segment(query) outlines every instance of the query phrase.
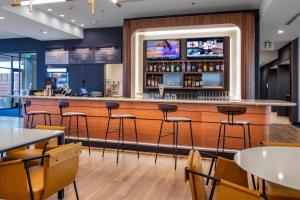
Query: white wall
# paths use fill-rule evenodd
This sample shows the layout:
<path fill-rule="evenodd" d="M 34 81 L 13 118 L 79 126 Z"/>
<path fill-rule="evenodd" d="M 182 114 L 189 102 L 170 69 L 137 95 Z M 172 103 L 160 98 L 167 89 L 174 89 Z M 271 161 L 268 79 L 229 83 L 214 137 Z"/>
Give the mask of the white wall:
<path fill-rule="evenodd" d="M 168 39 L 187 38 L 212 37 L 222 37 L 226 36 L 230 37 L 230 92 L 233 99 L 241 99 L 241 36 L 240 29 L 233 25 L 211 25 L 209 26 L 177 27 L 176 29 L 172 27 L 160 29 L 153 29 L 141 30 L 137 31 L 133 34 L 131 42 L 132 44 L 132 56 L 131 77 L 135 77 L 131 79 L 131 96 L 135 96 L 140 93 L 143 93 L 143 40 L 163 39 L 168 38 Z"/>

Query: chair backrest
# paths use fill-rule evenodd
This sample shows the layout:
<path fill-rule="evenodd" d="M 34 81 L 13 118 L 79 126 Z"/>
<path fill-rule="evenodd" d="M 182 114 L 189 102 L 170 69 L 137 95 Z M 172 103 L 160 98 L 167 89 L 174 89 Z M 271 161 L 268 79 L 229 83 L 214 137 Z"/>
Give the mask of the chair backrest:
<path fill-rule="evenodd" d="M 178 108 L 177 107 L 176 105 L 168 104 L 158 104 L 159 110 L 163 112 L 163 116 L 164 120 L 167 120 L 168 116 L 168 113 L 171 112 L 176 112 Z"/>
<path fill-rule="evenodd" d="M 248 188 L 248 179 L 247 172 L 239 167 L 233 160 L 230 160 L 222 157 L 218 157 L 217 164 L 214 175 L 214 177 L 228 181 L 244 187 Z"/>
<path fill-rule="evenodd" d="M 57 138 L 53 138 L 48 141 L 37 143 L 33 146 L 37 149 L 44 149 L 45 145 L 47 145 L 47 148 L 53 148 L 58 146 L 58 142 Z M 51 130 L 64 131 L 65 133 L 66 128 L 62 126 L 50 126 L 42 125 L 38 125 L 34 128 L 36 129 L 45 130 Z"/>
<path fill-rule="evenodd" d="M 44 191 L 42 199 L 45 199 L 49 197 L 62 189 L 75 181 L 75 178 L 78 170 L 79 158 L 80 152 L 81 154 L 82 147 L 81 143 L 74 144 L 70 143 L 71 144 L 64 145 L 47 152 L 48 157 L 44 160 L 44 171 L 45 169 L 44 178 Z"/>
<path fill-rule="evenodd" d="M 253 200 L 261 200 L 261 196 L 259 192 L 254 190 L 251 190 L 245 187 L 240 186 L 230 182 L 223 180 L 221 180 L 217 187 L 217 189 L 214 196 L 216 200 L 223 200 L 234 199 Z"/>
<path fill-rule="evenodd" d="M 29 99 L 24 99 L 23 102 L 23 106 L 25 114 L 27 114 L 27 107 L 31 106 L 31 100 Z"/>
<path fill-rule="evenodd" d="M 192 197 L 193 200 L 206 200 L 207 198 L 207 196 L 205 190 L 204 181 L 203 177 L 201 177 L 190 172 L 186 172 L 186 179 L 189 180 Z M 191 150 L 189 154 L 187 163 L 186 167 L 190 168 L 191 169 L 200 173 L 203 173 L 201 156 L 199 152 L 200 151 L 197 151 Z"/>
<path fill-rule="evenodd" d="M 22 160 L 15 160 L 13 161 L 4 162 L 0 163 L 0 199 L 30 199 L 30 193 L 28 187 L 28 182 L 26 172 Z"/>
<path fill-rule="evenodd" d="M 62 110 L 65 108 L 68 108 L 69 106 L 69 102 L 62 100 L 59 101 L 59 108 L 61 116 L 63 112 Z"/>
<path fill-rule="evenodd" d="M 119 108 L 120 104 L 116 102 L 105 102 L 105 105 L 108 111 L 109 117 L 111 115 L 111 111 L 114 110 L 120 109 Z"/>

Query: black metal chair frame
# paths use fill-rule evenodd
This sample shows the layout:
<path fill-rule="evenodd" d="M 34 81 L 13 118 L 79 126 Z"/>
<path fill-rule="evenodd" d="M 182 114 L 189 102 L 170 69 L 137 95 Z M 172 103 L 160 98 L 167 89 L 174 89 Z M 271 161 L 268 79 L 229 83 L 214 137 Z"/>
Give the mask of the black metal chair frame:
<path fill-rule="evenodd" d="M 155 159 L 155 164 L 157 161 L 158 153 L 161 137 L 164 137 L 172 135 L 173 137 L 173 144 L 174 150 L 173 155 L 175 158 L 175 171 L 177 168 L 177 161 L 178 149 L 178 145 L 179 123 L 189 123 L 190 128 L 190 132 L 192 147 L 192 149 L 194 149 L 194 145 L 192 127 L 192 120 L 188 121 L 173 121 L 168 119 L 168 113 L 171 112 L 175 112 L 177 111 L 177 107 L 176 105 L 164 104 L 159 104 L 159 111 L 160 109 L 163 113 L 163 118 L 161 122 L 160 130 L 157 145 Z M 162 135 L 163 133 L 163 126 L 165 122 L 168 123 L 173 123 L 173 131 L 164 135 Z"/>
<path fill-rule="evenodd" d="M 67 140 L 69 144 L 70 139 L 71 125 L 72 117 L 76 117 L 76 126 L 77 140 L 79 140 L 79 117 L 81 117 L 85 119 L 86 131 L 88 143 L 89 154 L 89 156 L 91 152 L 90 147 L 91 149 L 90 141 L 88 125 L 87 115 L 83 114 L 85 115 L 64 115 L 63 110 L 64 108 L 68 108 L 69 106 L 69 102 L 64 101 L 60 101 L 59 103 L 59 107 L 61 118 L 60 126 L 62 126 L 64 118 L 69 118 L 68 129 L 68 135 Z"/>
<path fill-rule="evenodd" d="M 244 114 L 246 111 L 246 107 L 238 107 L 222 106 L 218 106 L 218 112 L 223 114 L 227 114 L 227 121 L 225 122 L 226 121 L 221 122 L 219 129 L 218 141 L 217 148 L 217 154 L 219 153 L 219 149 L 221 137 L 223 140 L 223 144 L 222 149 L 224 153 L 225 145 L 225 138 L 230 138 L 243 139 L 244 141 L 244 148 L 247 148 L 246 135 L 246 131 L 245 126 L 247 126 L 248 136 L 248 144 L 251 149 L 251 141 L 250 122 L 244 123 L 238 123 L 238 121 L 234 121 L 234 116 Z M 243 137 L 227 136 L 226 135 L 226 128 L 227 124 L 229 126 L 241 126 L 243 129 Z M 222 127 L 223 129 L 223 136 L 221 135 L 222 131 Z M 229 110 L 224 110 L 225 107 L 225 109 L 227 108 Z"/>
<path fill-rule="evenodd" d="M 103 158 L 104 156 L 104 155 L 106 147 L 108 135 L 110 133 L 118 133 L 117 152 L 117 158 L 116 162 L 118 163 L 119 159 L 119 155 L 120 145 L 122 148 L 124 153 L 124 120 L 126 119 L 133 120 L 134 122 L 134 127 L 136 140 L 137 150 L 137 155 L 139 160 L 138 136 L 137 134 L 136 117 L 134 116 L 126 117 L 112 117 L 112 110 L 120 109 L 119 108 L 119 104 L 114 102 L 106 102 L 106 107 L 108 111 L 108 121 L 107 125 L 105 138 L 103 150 L 102 155 Z M 111 131 L 109 131 L 110 121 L 114 119 L 119 119 L 119 126 L 118 128 Z M 120 139 L 122 136 L 122 143 L 120 143 Z"/>
<path fill-rule="evenodd" d="M 41 111 L 40 113 L 28 113 L 27 109 L 30 105 L 31 107 L 31 101 L 29 99 L 25 99 L 23 105 L 24 109 L 24 113 L 27 117 L 26 124 L 26 128 L 28 128 L 30 123 L 30 128 L 33 128 L 34 118 L 35 115 L 43 115 L 44 117 L 44 124 L 46 127 L 47 123 L 47 115 L 48 117 L 50 127 L 51 125 L 51 114 L 46 112 Z M 30 118 L 31 116 L 31 120 Z"/>
<path fill-rule="evenodd" d="M 24 162 L 24 167 L 26 172 L 28 185 L 29 187 L 30 194 L 30 198 L 31 200 L 35 200 L 34 197 L 34 195 L 32 185 L 30 174 L 30 169 L 29 171 L 30 167 L 29 162 L 35 160 L 41 159 L 41 167 L 43 164 L 43 160 L 47 157 L 49 157 L 49 155 L 44 155 L 40 156 L 32 158 L 22 160 L 23 164 Z M 76 199 L 79 200 L 79 197 L 77 188 L 76 181 L 74 181 L 73 184 L 76 195 Z"/>

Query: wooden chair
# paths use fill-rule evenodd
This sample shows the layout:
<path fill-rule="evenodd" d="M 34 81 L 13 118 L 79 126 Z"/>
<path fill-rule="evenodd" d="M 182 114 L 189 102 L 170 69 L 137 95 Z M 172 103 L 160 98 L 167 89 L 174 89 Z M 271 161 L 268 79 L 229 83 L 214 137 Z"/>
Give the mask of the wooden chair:
<path fill-rule="evenodd" d="M 186 168 L 185 167 L 186 176 L 186 180 L 189 181 L 193 200 L 205 200 L 209 199 L 209 200 L 213 199 L 220 200 L 236 199 L 251 200 L 260 200 L 262 196 L 258 191 L 248 189 L 248 188 L 241 186 L 223 179 L 219 179 L 219 178 L 204 174 L 202 168 L 202 164 L 200 152 L 191 150 L 189 155 Z M 211 190 L 209 191 L 205 186 L 205 179 L 210 179 L 212 182 Z M 234 176 L 236 175 L 229 172 L 225 172 Z M 227 167 L 223 168 L 224 169 Z"/>
<path fill-rule="evenodd" d="M 9 199 L 20 199 L 25 200 L 29 199 L 34 200 L 43 200 L 48 198 L 70 184 L 73 183 L 75 189 L 77 200 L 79 199 L 76 186 L 75 178 L 77 173 L 79 161 L 79 156 L 81 152 L 81 142 L 76 144 L 69 144 L 61 146 L 48 152 L 44 155 L 39 157 L 23 160 L 17 160 L 5 162 L 0 162 L 0 198 Z M 43 166 L 39 166 L 29 167 L 29 162 L 36 159 L 44 159 Z"/>

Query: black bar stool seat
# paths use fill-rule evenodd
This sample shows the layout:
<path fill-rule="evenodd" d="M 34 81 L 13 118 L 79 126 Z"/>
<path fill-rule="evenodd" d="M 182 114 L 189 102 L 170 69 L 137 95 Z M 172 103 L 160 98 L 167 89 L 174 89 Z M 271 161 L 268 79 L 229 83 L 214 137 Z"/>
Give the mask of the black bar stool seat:
<path fill-rule="evenodd" d="M 31 106 L 31 101 L 29 99 L 25 99 L 23 102 L 24 113 L 27 117 L 26 126 L 27 129 L 29 127 L 29 123 L 31 124 L 30 127 L 31 128 L 33 128 L 34 118 L 37 115 L 43 115 L 44 117 L 44 125 L 47 125 L 47 121 L 46 116 L 48 116 L 49 124 L 51 127 L 51 113 L 47 111 L 39 110 L 30 111 L 26 110 Z M 30 116 L 31 118 L 31 123 L 30 120 Z"/>
<path fill-rule="evenodd" d="M 122 145 L 124 152 L 124 120 L 126 119 L 133 120 L 134 124 L 135 135 L 136 139 L 137 151 L 138 160 L 139 158 L 138 138 L 137 132 L 136 121 L 136 116 L 129 114 L 112 114 L 112 110 L 116 110 L 120 107 L 119 103 L 113 102 L 106 102 L 105 104 L 108 111 L 108 122 L 106 131 L 104 147 L 103 148 L 102 157 L 104 157 L 104 155 L 106 147 L 107 138 L 109 133 L 118 133 L 117 152 L 117 158 L 116 162 L 118 163 L 119 157 L 119 153 L 120 145 Z M 115 119 L 119 120 L 119 125 L 118 129 L 112 130 L 114 131 L 109 131 L 110 121 L 112 120 Z M 122 144 L 120 144 L 120 139 L 122 136 Z"/>
<path fill-rule="evenodd" d="M 155 159 L 155 164 L 157 161 L 158 152 L 161 138 L 161 137 L 173 135 L 173 146 L 174 150 L 173 154 L 175 158 L 175 171 L 177 167 L 177 149 L 178 145 L 179 123 L 189 123 L 190 129 L 190 134 L 192 146 L 192 149 L 194 149 L 193 135 L 192 132 L 192 119 L 184 117 L 169 117 L 168 114 L 172 112 L 176 112 L 177 111 L 177 107 L 176 105 L 168 104 L 159 104 L 158 106 L 160 111 L 164 112 L 163 113 L 163 118 L 161 122 L 160 130 L 158 139 L 156 152 Z M 172 123 L 173 125 L 173 131 L 170 133 L 166 134 L 166 132 L 163 136 L 163 127 L 164 123 Z"/>
<path fill-rule="evenodd" d="M 235 121 L 234 116 L 241 115 L 245 114 L 247 109 L 246 107 L 234 106 L 217 106 L 217 108 L 218 112 L 222 114 L 227 115 L 227 120 L 222 120 L 219 129 L 218 141 L 217 148 L 217 153 L 219 152 L 220 140 L 223 139 L 223 144 L 222 148 L 224 153 L 225 145 L 225 138 L 232 138 L 243 139 L 244 141 L 244 149 L 247 148 L 246 135 L 246 131 L 245 127 L 249 128 L 248 129 L 248 144 L 251 149 L 251 136 L 250 127 L 251 123 L 249 121 L 243 120 L 236 120 Z M 243 135 L 242 137 L 238 136 L 227 136 L 226 133 L 226 126 L 241 126 L 243 129 Z M 223 136 L 222 133 L 222 127 L 223 129 Z"/>
<path fill-rule="evenodd" d="M 61 121 L 60 126 L 62 126 L 64 118 L 69 118 L 68 133 L 68 140 L 69 142 L 71 127 L 71 122 L 73 117 L 77 118 L 76 119 L 76 122 L 77 138 L 79 141 L 79 117 L 83 118 L 85 119 L 86 133 L 88 144 L 89 154 L 91 153 L 90 148 L 91 147 L 90 142 L 89 132 L 88 125 L 87 114 L 85 113 L 79 112 L 75 112 L 69 111 L 71 112 L 63 112 L 63 109 L 69 108 L 69 102 L 61 100 L 59 102 L 59 108 L 61 117 Z"/>

